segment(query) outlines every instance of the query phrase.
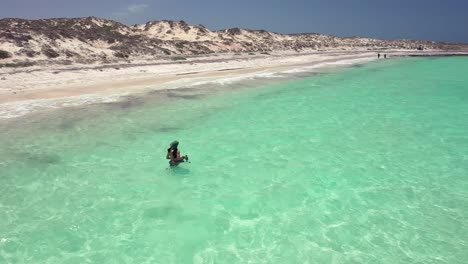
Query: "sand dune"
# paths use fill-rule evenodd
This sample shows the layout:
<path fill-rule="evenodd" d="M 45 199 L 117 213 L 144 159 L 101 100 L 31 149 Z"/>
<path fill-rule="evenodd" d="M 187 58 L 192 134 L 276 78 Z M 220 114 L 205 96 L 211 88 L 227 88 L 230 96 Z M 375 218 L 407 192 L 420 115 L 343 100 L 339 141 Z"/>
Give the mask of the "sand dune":
<path fill-rule="evenodd" d="M 448 54 L 467 54 L 468 45 L 408 40 L 382 40 L 356 37 L 344 38 L 320 34 L 280 34 L 266 31 L 234 28 L 214 32 L 201 25 L 191 25 L 181 21 L 154 21 L 141 25 L 127 26 L 117 22 L 93 17 L 88 18 L 32 20 L 16 19 L 0 19 L 0 118 L 10 118 L 24 115 L 37 110 L 102 102 L 117 101 L 129 94 L 143 94 L 147 91 L 201 86 L 210 83 L 224 84 L 247 79 L 276 77 L 302 71 L 313 71 L 319 68 L 340 66 L 365 62 L 376 59 L 377 52 L 385 52 L 390 56 Z"/>

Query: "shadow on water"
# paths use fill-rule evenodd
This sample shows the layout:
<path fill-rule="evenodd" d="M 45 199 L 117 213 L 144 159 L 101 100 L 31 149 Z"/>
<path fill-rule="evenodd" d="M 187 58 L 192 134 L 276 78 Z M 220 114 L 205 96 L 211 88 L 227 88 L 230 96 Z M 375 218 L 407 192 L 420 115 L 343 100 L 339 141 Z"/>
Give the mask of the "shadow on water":
<path fill-rule="evenodd" d="M 318 76 L 329 74 L 328 72 L 298 72 L 300 73 L 296 73 L 288 78 L 289 80 L 294 79 L 300 79 L 313 77 Z"/>
<path fill-rule="evenodd" d="M 65 130 L 70 130 L 74 128 L 76 122 L 70 121 L 64 121 L 60 122 L 58 126 L 60 128 L 58 129 Z"/>
<path fill-rule="evenodd" d="M 168 93 L 167 96 L 171 98 L 176 98 L 188 100 L 194 100 L 199 99 L 203 97 L 201 94 L 185 94 L 175 93 L 171 92 L 173 93 Z"/>
<path fill-rule="evenodd" d="M 163 206 L 158 206 L 147 209 L 143 212 L 144 217 L 152 219 L 165 219 L 172 215 L 177 214 L 180 210 L 181 209 L 173 206 L 165 205 L 161 205 Z"/>
<path fill-rule="evenodd" d="M 157 132 L 166 133 L 170 133 L 178 131 L 182 130 L 180 129 L 182 128 L 172 127 L 159 127 L 161 128 L 156 128 L 155 131 Z"/>
<path fill-rule="evenodd" d="M 188 88 L 182 87 L 184 88 L 170 89 L 161 91 L 161 94 L 168 98 L 180 99 L 191 100 L 195 100 L 204 97 L 204 91 L 205 93 L 207 92 L 200 88 L 197 89 L 193 88 Z"/>
<path fill-rule="evenodd" d="M 52 165 L 57 164 L 61 162 L 61 157 L 55 154 L 40 153 L 40 154 L 25 152 L 18 152 L 12 155 L 18 160 L 21 160 L 27 163 L 39 164 Z"/>
<path fill-rule="evenodd" d="M 170 93 L 172 93 L 175 91 L 183 93 L 186 92 L 190 92 L 194 90 L 193 88 L 183 87 L 178 87 L 177 89 L 173 89 L 155 90 L 151 90 L 145 93 L 149 96 L 161 97 L 165 96 Z"/>
<path fill-rule="evenodd" d="M 95 143 L 95 146 L 98 147 L 109 147 L 119 149 L 123 149 L 124 147 L 109 143 L 103 141 L 99 141 Z"/>
<path fill-rule="evenodd" d="M 169 175 L 178 176 L 182 176 L 186 177 L 190 174 L 190 170 L 186 168 L 182 167 L 185 165 L 181 165 L 173 167 L 169 167 L 168 166 L 167 171 Z"/>
<path fill-rule="evenodd" d="M 149 125 L 142 126 L 139 131 L 133 131 L 133 133 L 140 134 L 155 133 L 153 132 L 160 133 L 174 133 L 183 130 L 183 128 L 181 127 L 177 127 L 169 125 L 167 126 L 160 126 L 160 124 L 147 124 Z"/>
<path fill-rule="evenodd" d="M 193 88 L 185 87 L 180 87 L 176 89 L 177 91 L 184 92 L 188 92 L 193 91 Z M 171 92 L 171 90 L 165 90 L 163 91 L 170 92 Z"/>
<path fill-rule="evenodd" d="M 142 99 L 144 98 L 140 98 L 133 96 L 127 96 L 129 97 L 125 97 L 125 99 L 116 102 L 108 103 L 111 105 L 120 109 L 127 109 L 143 105 L 146 102 Z"/>

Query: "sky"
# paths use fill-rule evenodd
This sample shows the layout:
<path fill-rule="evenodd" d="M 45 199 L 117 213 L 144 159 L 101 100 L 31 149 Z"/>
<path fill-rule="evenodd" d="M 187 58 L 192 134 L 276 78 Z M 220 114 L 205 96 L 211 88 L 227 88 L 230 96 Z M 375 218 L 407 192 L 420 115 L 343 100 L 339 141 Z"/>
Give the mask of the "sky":
<path fill-rule="evenodd" d="M 282 33 L 322 33 L 346 37 L 353 36 L 362 36 L 387 39 L 414 39 L 468 43 L 468 0 L 319 0 L 233 0 L 227 1 L 203 0 L 32 0 L 0 0 L 0 18 L 21 18 L 34 19 L 60 17 L 80 17 L 93 16 L 111 19 L 130 25 L 143 23 L 156 20 L 183 20 L 191 24 L 201 24 L 212 30 L 236 27 L 267 30 Z"/>

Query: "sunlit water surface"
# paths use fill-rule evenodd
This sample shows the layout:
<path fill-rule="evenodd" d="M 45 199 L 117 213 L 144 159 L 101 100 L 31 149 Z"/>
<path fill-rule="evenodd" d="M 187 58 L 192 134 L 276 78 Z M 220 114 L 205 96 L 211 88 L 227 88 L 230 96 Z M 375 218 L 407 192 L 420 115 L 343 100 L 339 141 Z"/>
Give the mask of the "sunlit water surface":
<path fill-rule="evenodd" d="M 377 62 L 324 74 L 247 87 L 237 83 L 211 94 L 193 92 L 189 89 L 165 93 L 163 101 L 158 94 L 145 98 L 130 98 L 127 102 L 71 109 L 0 123 L 0 263 L 465 263 L 468 259 L 468 73 L 468 58 L 400 59 Z M 190 156 L 191 162 L 170 170 L 165 156 L 168 143 L 179 139 L 181 152 Z"/>

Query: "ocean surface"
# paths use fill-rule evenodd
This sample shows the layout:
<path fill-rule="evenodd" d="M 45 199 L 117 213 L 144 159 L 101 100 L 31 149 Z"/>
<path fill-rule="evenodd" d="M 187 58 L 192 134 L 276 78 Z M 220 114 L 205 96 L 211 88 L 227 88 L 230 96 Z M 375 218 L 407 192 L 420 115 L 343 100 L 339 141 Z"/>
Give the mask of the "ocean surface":
<path fill-rule="evenodd" d="M 303 73 L 276 80 L 261 80 L 228 84 L 207 84 L 207 89 L 190 88 L 152 93 L 144 97 L 130 97 L 125 102 L 74 108 L 37 114 L 0 124 L 0 263 L 452 263 L 467 263 L 468 255 L 468 58 L 464 57 L 391 59 L 314 74 Z M 181 154 L 188 154 L 191 161 L 171 170 L 165 157 L 170 141 L 179 139 Z"/>

